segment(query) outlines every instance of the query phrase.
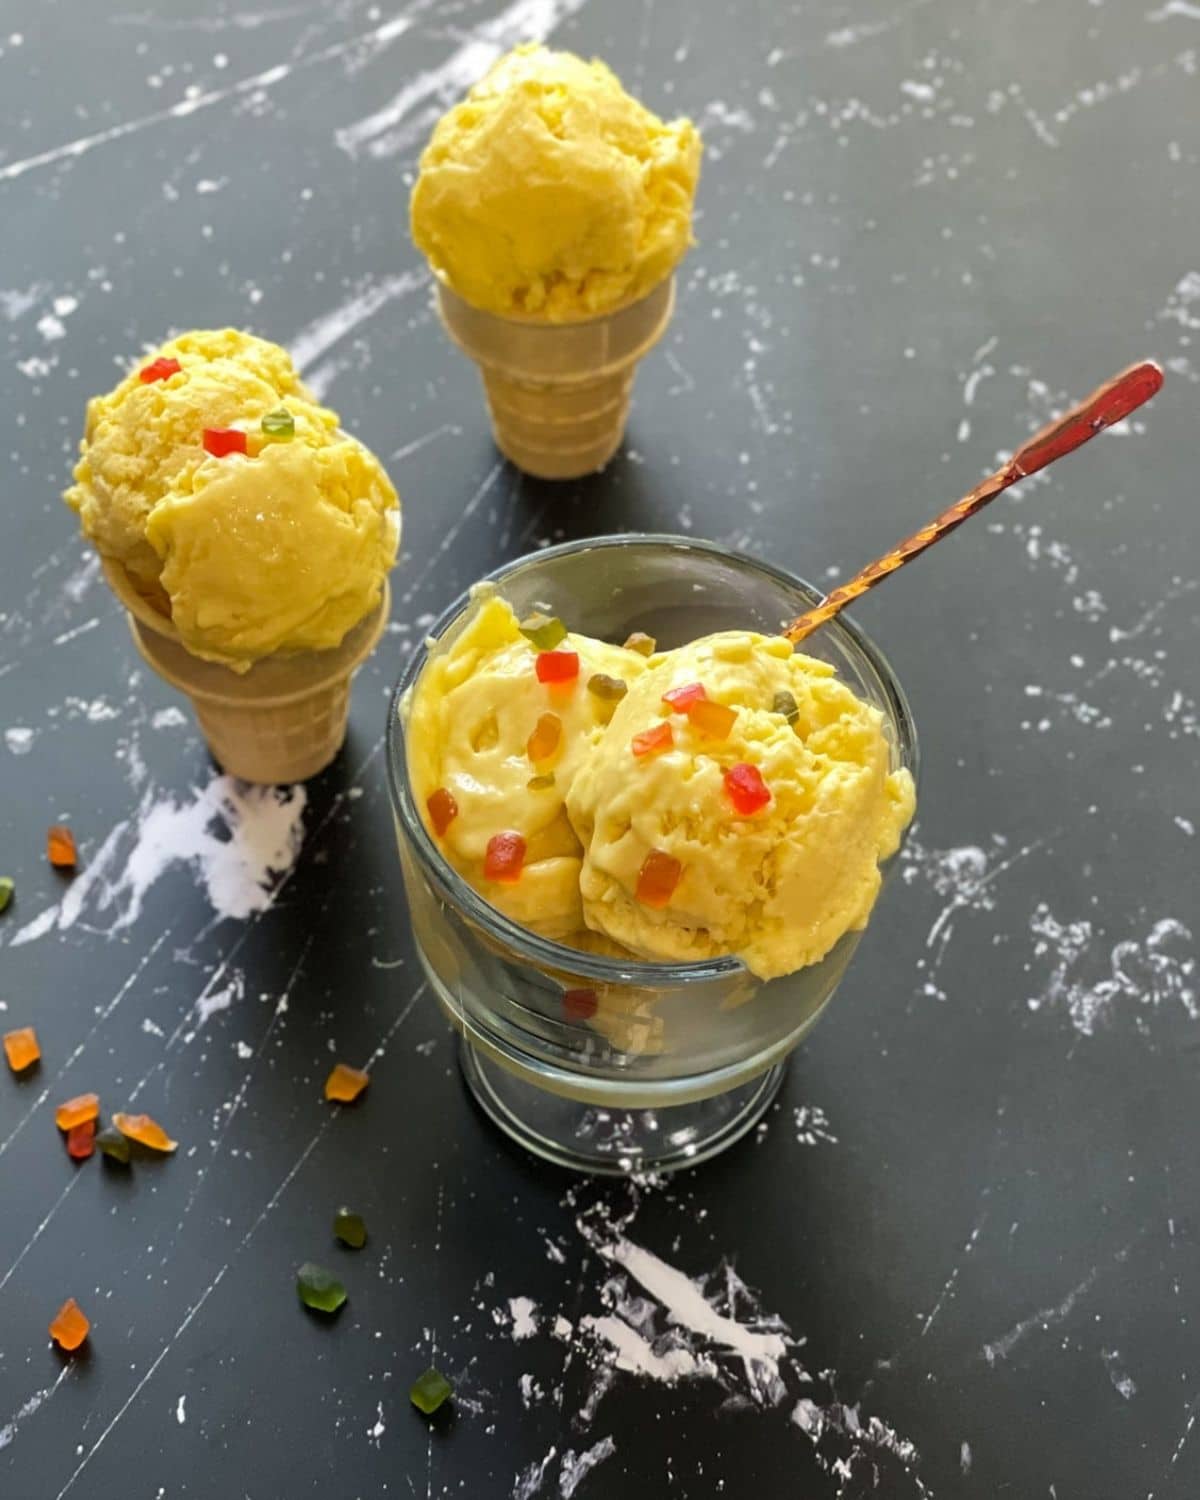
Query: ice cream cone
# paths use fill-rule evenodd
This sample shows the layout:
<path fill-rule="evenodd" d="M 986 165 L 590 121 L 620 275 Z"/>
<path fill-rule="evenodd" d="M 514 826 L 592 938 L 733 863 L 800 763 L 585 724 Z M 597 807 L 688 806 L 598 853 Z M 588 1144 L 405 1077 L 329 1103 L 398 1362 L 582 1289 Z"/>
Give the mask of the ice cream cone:
<path fill-rule="evenodd" d="M 503 317 L 472 307 L 440 280 L 437 289 L 440 315 L 449 337 L 480 367 L 497 446 L 518 468 L 540 479 L 573 479 L 602 469 L 619 447 L 624 433 L 637 364 L 664 332 L 674 306 L 674 277 L 667 278 L 644 297 L 605 316 L 581 322 L 561 323 Z"/>
<path fill-rule="evenodd" d="M 389 615 L 390 591 L 385 578 L 380 604 L 351 630 L 335 650 L 266 656 L 243 674 L 196 656 L 184 647 L 170 618 L 134 586 L 121 564 L 104 559 L 105 578 L 127 610 L 131 631 L 140 654 L 161 678 L 188 696 L 212 755 L 227 773 L 248 781 L 269 784 L 305 780 L 323 770 L 337 755 L 346 736 L 351 676 L 376 645 Z"/>

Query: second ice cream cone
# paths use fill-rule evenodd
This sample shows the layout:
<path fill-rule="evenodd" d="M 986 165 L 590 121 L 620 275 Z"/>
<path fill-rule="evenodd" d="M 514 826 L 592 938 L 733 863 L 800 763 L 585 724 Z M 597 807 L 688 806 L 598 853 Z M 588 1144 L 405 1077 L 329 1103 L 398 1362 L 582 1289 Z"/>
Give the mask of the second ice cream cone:
<path fill-rule="evenodd" d="M 442 282 L 437 285 L 439 310 L 448 335 L 480 368 L 497 446 L 516 466 L 537 478 L 573 479 L 602 469 L 617 451 L 624 434 L 637 364 L 664 333 L 674 306 L 674 277 L 670 277 L 637 301 L 603 317 L 567 324 L 507 318 L 472 307 Z"/>
<path fill-rule="evenodd" d="M 267 656 L 241 674 L 193 655 L 181 642 L 173 623 L 132 582 L 120 564 L 104 559 L 105 577 L 127 610 L 131 631 L 140 654 L 159 676 L 188 697 L 214 759 L 228 773 L 248 781 L 269 784 L 304 780 L 321 772 L 337 755 L 346 737 L 351 677 L 377 643 L 389 616 L 390 592 L 385 579 L 380 603 L 334 649 Z"/>

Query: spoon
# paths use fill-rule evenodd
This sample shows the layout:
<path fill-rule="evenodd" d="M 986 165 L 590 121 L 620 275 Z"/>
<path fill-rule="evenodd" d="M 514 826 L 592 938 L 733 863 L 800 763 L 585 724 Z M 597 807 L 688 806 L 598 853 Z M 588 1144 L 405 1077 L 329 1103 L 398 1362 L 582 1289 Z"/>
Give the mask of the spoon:
<path fill-rule="evenodd" d="M 1126 369 L 1093 392 L 1084 401 L 1039 431 L 1001 468 L 911 536 L 874 561 L 793 621 L 782 634 L 795 645 L 893 572 L 950 533 L 1010 486 L 1046 467 L 1083 445 L 1105 428 L 1124 419 L 1159 391 L 1165 378 L 1160 367 L 1152 361 L 1143 361 Z"/>

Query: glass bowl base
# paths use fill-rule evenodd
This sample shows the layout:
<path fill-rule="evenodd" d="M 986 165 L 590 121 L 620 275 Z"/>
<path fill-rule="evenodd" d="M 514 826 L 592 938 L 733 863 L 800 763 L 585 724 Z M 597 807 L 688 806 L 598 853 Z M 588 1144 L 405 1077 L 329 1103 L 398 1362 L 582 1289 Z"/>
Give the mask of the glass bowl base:
<path fill-rule="evenodd" d="M 762 1118 L 774 1100 L 786 1071 L 786 1061 L 728 1092 L 690 1103 L 626 1110 L 578 1102 L 538 1088 L 487 1057 L 460 1036 L 459 1061 L 467 1086 L 484 1113 L 503 1131 L 530 1152 L 553 1163 L 582 1173 L 614 1175 L 666 1172 L 697 1165 L 734 1144 Z"/>

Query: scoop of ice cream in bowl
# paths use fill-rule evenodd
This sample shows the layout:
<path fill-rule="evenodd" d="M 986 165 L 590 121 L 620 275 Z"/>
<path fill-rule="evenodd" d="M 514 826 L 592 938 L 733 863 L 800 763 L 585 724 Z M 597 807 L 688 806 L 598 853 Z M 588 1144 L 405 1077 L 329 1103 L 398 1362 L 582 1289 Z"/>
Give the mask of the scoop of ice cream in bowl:
<path fill-rule="evenodd" d="M 913 812 L 918 748 L 905 696 L 881 652 L 846 620 L 833 621 L 797 652 L 779 633 L 821 596 L 797 577 L 712 545 L 673 537 L 617 536 L 549 549 L 502 568 L 446 610 L 399 680 L 388 727 L 389 768 L 404 876 L 419 955 L 432 990 L 461 1035 L 464 1073 L 479 1103 L 505 1130 L 540 1155 L 585 1170 L 663 1169 L 695 1162 L 724 1148 L 753 1125 L 774 1098 L 786 1058 L 823 1012 L 848 965 Z"/>

